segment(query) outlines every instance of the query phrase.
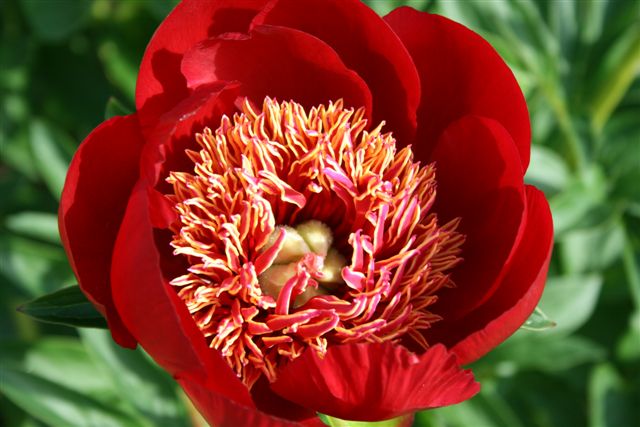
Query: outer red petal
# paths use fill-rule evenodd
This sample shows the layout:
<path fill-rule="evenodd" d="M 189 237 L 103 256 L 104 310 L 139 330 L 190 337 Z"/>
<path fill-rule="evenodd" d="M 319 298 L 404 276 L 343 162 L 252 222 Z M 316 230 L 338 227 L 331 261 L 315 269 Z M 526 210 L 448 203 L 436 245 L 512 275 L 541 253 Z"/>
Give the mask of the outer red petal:
<path fill-rule="evenodd" d="M 155 244 L 149 209 L 148 190 L 143 183 L 139 183 L 131 196 L 114 249 L 112 269 L 113 293 L 115 303 L 124 323 L 142 346 L 160 365 L 173 375 L 179 378 L 192 375 L 201 378 L 204 382 L 208 378 L 215 378 L 215 382 L 211 381 L 212 392 L 220 393 L 232 400 L 248 406 L 253 406 L 247 390 L 219 354 L 208 347 L 202 334 L 195 324 L 183 302 L 178 298 L 174 289 L 165 280 L 160 269 L 160 261 Z"/>
<path fill-rule="evenodd" d="M 436 166 L 437 190 L 435 210 L 443 223 L 454 218 L 462 218 L 458 229 L 466 236 L 462 256 L 464 261 L 454 270 L 453 277 L 456 287 L 443 289 L 439 293 L 439 299 L 432 310 L 448 320 L 456 320 L 484 303 L 496 289 L 498 278 L 502 272 L 516 243 L 525 210 L 525 200 L 522 171 L 517 152 L 510 136 L 502 126 L 493 120 L 474 116 L 467 116 L 451 125 L 442 135 L 433 154 Z M 438 323 L 428 333 L 437 333 Z"/>
<path fill-rule="evenodd" d="M 426 159 L 440 136 L 449 124 L 467 114 L 474 114 L 495 119 L 503 125 L 511 135 L 518 149 L 523 170 L 527 169 L 530 153 L 530 126 L 528 112 L 524 97 L 511 71 L 493 48 L 481 37 L 467 28 L 444 17 L 417 11 L 407 7 L 400 7 L 384 18 L 404 43 L 413 58 L 421 79 L 422 99 L 418 113 L 418 144 L 414 149 Z"/>
<path fill-rule="evenodd" d="M 188 86 L 192 88 L 222 81 L 237 81 L 242 84 L 241 93 L 260 105 L 266 96 L 274 97 L 280 100 L 293 100 L 309 108 L 318 104 L 343 98 L 347 106 L 364 107 L 369 111 L 371 106 L 371 94 L 363 80 L 354 72 L 348 69 L 334 51 L 322 41 L 308 34 L 288 28 L 267 26 L 259 26 L 252 29 L 250 37 L 235 34 L 210 40 L 200 44 L 186 54 L 182 66 L 182 71 L 187 80 Z"/>
<path fill-rule="evenodd" d="M 112 251 L 130 193 L 138 177 L 138 164 L 144 141 L 141 136 L 136 115 L 116 117 L 101 124 L 84 140 L 74 157 L 67 175 L 59 211 L 59 227 L 66 252 L 83 291 L 106 318 L 113 337 L 121 345 L 132 348 L 137 344 L 122 322 L 113 304 L 110 274 Z"/>
<path fill-rule="evenodd" d="M 167 17 L 156 31 L 146 50 L 141 63 L 136 89 L 136 107 L 140 111 L 143 128 L 156 119 L 164 112 L 170 109 L 189 94 L 184 78 L 180 72 L 180 64 L 184 53 L 198 43 L 209 38 L 225 32 L 246 32 L 252 19 L 269 0 L 185 0 L 180 3 Z"/>
<path fill-rule="evenodd" d="M 207 387 L 202 384 L 197 379 L 179 378 L 178 381 L 200 412 L 212 426 L 221 427 L 237 427 L 241 426 L 262 427 L 324 427 L 324 424 L 316 417 L 303 421 L 292 421 L 272 416 L 251 408 L 240 405 L 230 400 L 223 395 L 212 391 L 211 387 Z"/>
<path fill-rule="evenodd" d="M 420 99 L 420 83 L 417 72 L 409 55 L 402 43 L 384 21 L 368 7 L 358 0 L 276 0 L 263 10 L 255 19 L 251 26 L 266 24 L 283 26 L 298 29 L 321 39 L 333 48 L 348 67 L 358 73 L 368 85 L 373 95 L 373 120 L 375 124 L 384 120 L 388 125 L 385 129 L 393 131 L 397 140 L 404 145 L 412 143 L 416 125 L 416 112 Z"/>
<path fill-rule="evenodd" d="M 518 329 L 533 311 L 541 296 L 546 279 L 553 243 L 553 227 L 551 213 L 547 202 L 542 192 L 531 186 L 527 186 L 526 192 L 527 198 L 528 221 L 510 267 L 493 298 L 469 316 L 456 323 L 447 326 L 448 338 L 452 343 L 464 336 L 452 349 L 461 359 L 462 365 L 476 360 L 503 341 Z"/>
<path fill-rule="evenodd" d="M 428 408 L 433 408 L 458 403 L 471 397 L 479 391 L 479 384 L 475 382 L 470 371 L 462 371 L 456 358 L 441 345 L 434 346 L 421 355 L 415 355 L 401 346 L 387 342 L 380 344 L 352 344 L 329 347 L 326 357 L 320 358 L 316 352 L 307 350 L 303 355 L 280 370 L 277 381 L 272 384 L 272 388 L 283 397 L 324 414 L 348 420 L 377 421 Z"/>

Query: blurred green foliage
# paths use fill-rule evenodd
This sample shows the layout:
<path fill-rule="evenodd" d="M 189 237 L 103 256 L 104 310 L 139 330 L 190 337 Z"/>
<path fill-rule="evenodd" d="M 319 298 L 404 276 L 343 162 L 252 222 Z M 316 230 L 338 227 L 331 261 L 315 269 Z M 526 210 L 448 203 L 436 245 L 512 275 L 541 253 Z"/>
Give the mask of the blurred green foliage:
<path fill-rule="evenodd" d="M 372 0 L 367 2 L 381 15 L 402 4 L 442 14 L 470 27 L 488 39 L 512 67 L 527 97 L 532 121 L 534 145 L 527 181 L 545 190 L 554 214 L 556 242 L 548 284 L 540 308 L 558 326 L 542 331 L 522 330 L 474 366 L 483 392 L 464 404 L 418 414 L 415 425 L 428 427 L 632 427 L 640 424 L 640 274 L 640 0 L 524 0 L 466 1 L 428 0 L 402 1 Z M 104 330 L 78 329 L 34 322 L 14 309 L 25 301 L 74 283 L 57 231 L 56 209 L 67 167 L 79 142 L 106 117 L 131 109 L 138 66 L 148 39 L 175 2 L 156 0 L 5 0 L 0 1 L 0 411 L 0 425 L 21 427 L 54 426 L 186 426 L 200 423 L 171 379 L 142 352 L 119 349 Z"/>

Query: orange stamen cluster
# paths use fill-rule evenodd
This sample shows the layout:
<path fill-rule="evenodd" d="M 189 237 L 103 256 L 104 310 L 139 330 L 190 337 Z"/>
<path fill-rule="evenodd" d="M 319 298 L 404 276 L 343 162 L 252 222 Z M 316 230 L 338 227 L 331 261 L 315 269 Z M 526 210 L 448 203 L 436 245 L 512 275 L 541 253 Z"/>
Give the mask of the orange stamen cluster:
<path fill-rule="evenodd" d="M 260 112 L 245 101 L 242 112 L 230 119 L 225 116 L 214 133 L 208 128 L 196 137 L 201 150 L 187 152 L 194 165 L 193 173 L 172 172 L 168 179 L 175 191 L 170 197 L 180 217 L 173 227 L 175 254 L 186 256 L 190 265 L 187 273 L 171 281 L 212 348 L 217 349 L 249 388 L 263 375 L 273 382 L 280 362 L 294 359 L 307 349 L 323 354 L 331 344 L 411 340 L 425 349 L 428 344 L 421 333 L 439 318 L 427 310 L 441 287 L 451 285 L 448 273 L 458 262 L 463 236 L 456 232 L 457 220 L 441 226 L 431 209 L 437 192 L 434 165 L 420 166 L 408 146 L 398 151 L 392 134 L 381 132 L 382 124 L 368 131 L 364 110 L 345 109 L 342 100 L 307 110 L 293 102 L 279 102 L 266 98 Z M 287 240 L 287 230 L 311 222 L 324 224 L 332 233 L 332 249 L 345 263 L 339 279 L 327 290 L 320 292 L 327 253 L 308 253 L 295 260 L 277 287 L 279 295 L 264 291 L 261 280 L 277 271 L 275 263 Z"/>

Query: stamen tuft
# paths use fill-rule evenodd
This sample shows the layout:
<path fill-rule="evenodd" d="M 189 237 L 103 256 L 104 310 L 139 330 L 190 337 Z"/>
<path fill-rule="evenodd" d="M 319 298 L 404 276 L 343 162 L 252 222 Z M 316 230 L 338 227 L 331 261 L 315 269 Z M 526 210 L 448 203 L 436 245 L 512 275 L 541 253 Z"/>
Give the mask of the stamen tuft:
<path fill-rule="evenodd" d="M 172 172 L 166 180 L 174 187 L 170 197 L 180 218 L 173 226 L 173 252 L 188 259 L 188 271 L 171 281 L 211 347 L 217 349 L 249 388 L 263 375 L 274 382 L 279 364 L 296 358 L 306 350 L 324 354 L 330 345 L 353 342 L 410 341 L 422 348 L 429 346 L 422 333 L 440 318 L 429 311 L 440 288 L 453 285 L 448 274 L 461 261 L 459 256 L 464 237 L 456 231 L 458 219 L 441 225 L 432 209 L 436 193 L 435 166 L 415 163 L 409 146 L 398 150 L 392 134 L 382 132 L 383 123 L 368 131 L 364 109 L 346 109 L 341 100 L 307 110 L 292 101 L 279 103 L 266 97 L 261 110 L 245 102 L 242 112 L 222 119 L 215 132 L 207 128 L 195 136 L 200 150 L 187 152 L 194 166 L 192 172 Z"/>

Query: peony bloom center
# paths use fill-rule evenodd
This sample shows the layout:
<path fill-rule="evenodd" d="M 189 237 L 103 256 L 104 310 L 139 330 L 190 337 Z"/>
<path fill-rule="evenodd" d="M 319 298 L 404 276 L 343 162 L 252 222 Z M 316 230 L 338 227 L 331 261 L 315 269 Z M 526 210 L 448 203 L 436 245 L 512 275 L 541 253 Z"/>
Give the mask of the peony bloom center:
<path fill-rule="evenodd" d="M 440 318 L 429 311 L 439 289 L 452 285 L 449 274 L 458 262 L 464 237 L 456 232 L 457 220 L 441 225 L 432 209 L 436 193 L 435 166 L 415 163 L 410 147 L 398 149 L 392 134 L 382 132 L 382 123 L 369 131 L 364 109 L 346 109 L 341 101 L 306 110 L 299 104 L 266 99 L 260 111 L 246 101 L 241 112 L 231 118 L 223 117 L 215 132 L 207 128 L 195 137 L 201 150 L 187 152 L 193 164 L 193 172 L 172 172 L 167 180 L 174 187 L 170 198 L 180 218 L 172 227 L 174 253 L 188 260 L 188 271 L 171 281 L 211 347 L 217 349 L 249 388 L 263 376 L 274 382 L 279 364 L 294 359 L 307 350 L 324 354 L 330 345 L 358 342 L 378 342 L 390 340 L 414 348 L 428 348 L 423 332 Z"/>
<path fill-rule="evenodd" d="M 298 268 L 302 267 L 314 273 L 314 279 L 318 282 L 316 286 L 307 286 L 303 292 L 295 297 L 294 308 L 303 305 L 315 296 L 327 295 L 344 283 L 341 277 L 342 268 L 346 266 L 346 260 L 335 248 L 331 247 L 333 239 L 329 227 L 318 221 L 312 220 L 299 225 L 294 228 L 287 226 L 279 226 L 271 236 L 270 241 L 265 250 L 276 244 L 281 245 L 271 266 L 259 276 L 259 282 L 264 293 L 271 296 L 277 300 L 282 294 L 284 298 L 295 285 L 298 275 Z M 282 233 L 283 237 L 282 242 L 278 242 L 278 238 Z"/>

